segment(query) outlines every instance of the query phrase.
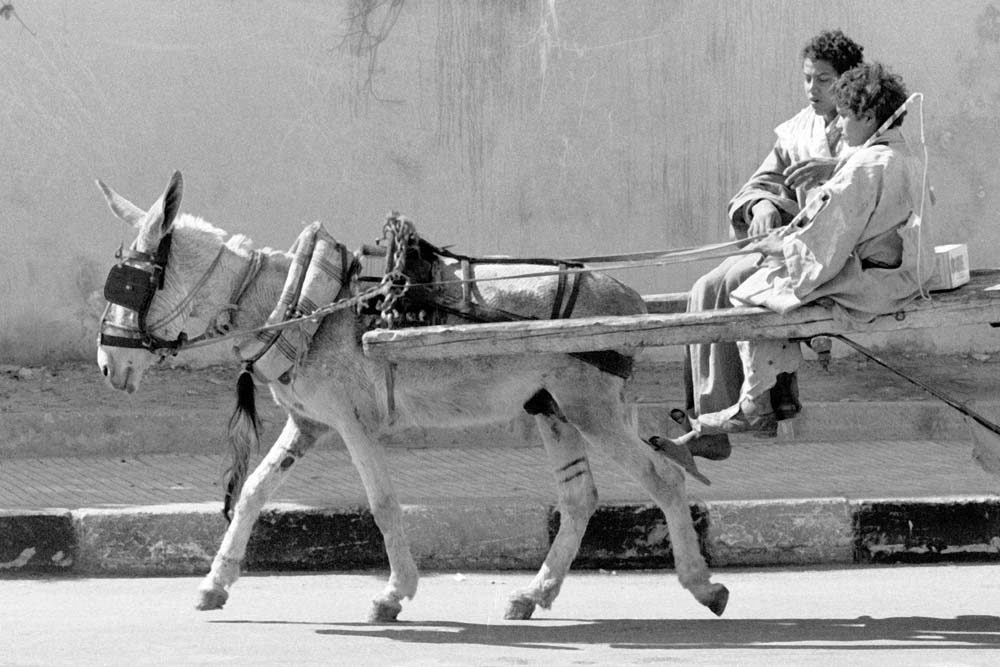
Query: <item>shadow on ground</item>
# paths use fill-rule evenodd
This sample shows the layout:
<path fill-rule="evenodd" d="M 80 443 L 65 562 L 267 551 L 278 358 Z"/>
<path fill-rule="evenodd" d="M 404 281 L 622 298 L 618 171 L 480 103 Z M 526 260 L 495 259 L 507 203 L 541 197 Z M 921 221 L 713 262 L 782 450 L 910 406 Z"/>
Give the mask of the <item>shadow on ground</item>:
<path fill-rule="evenodd" d="M 997 649 L 1000 645 L 1000 616 L 961 616 L 956 618 L 912 617 L 895 617 L 880 619 L 863 616 L 851 619 L 774 619 L 696 620 L 618 619 L 587 621 L 563 619 L 492 625 L 441 622 L 421 623 L 400 622 L 389 625 L 355 624 L 336 624 L 329 628 L 317 630 L 319 635 L 376 638 L 422 644 L 471 644 L 546 649 L 563 649 L 573 645 L 599 645 L 625 649 L 713 649 L 717 648 L 856 649 Z M 255 623 L 251 621 L 218 621 L 222 623 Z"/>

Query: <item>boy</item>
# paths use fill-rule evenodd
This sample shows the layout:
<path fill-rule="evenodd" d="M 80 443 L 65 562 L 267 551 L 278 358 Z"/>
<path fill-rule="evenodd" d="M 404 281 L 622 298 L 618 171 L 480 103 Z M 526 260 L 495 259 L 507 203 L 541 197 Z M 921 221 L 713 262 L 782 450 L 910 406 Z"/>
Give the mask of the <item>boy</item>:
<path fill-rule="evenodd" d="M 863 324 L 880 314 L 892 313 L 918 297 L 931 274 L 932 247 L 927 230 L 921 230 L 919 211 L 923 186 L 921 161 L 910 152 L 899 129 L 903 114 L 894 114 L 908 99 L 902 79 L 877 63 L 858 66 L 842 75 L 833 87 L 842 135 L 851 152 L 838 163 L 830 179 L 813 193 L 799 220 L 792 225 L 778 228 L 745 247 L 756 258 L 754 271 L 728 294 L 731 305 L 760 305 L 782 313 L 816 301 L 833 309 L 836 318 Z M 776 418 L 769 394 L 779 373 L 794 373 L 802 357 L 797 344 L 776 339 L 737 342 L 741 362 L 742 380 L 738 401 L 718 411 L 699 414 L 689 422 L 692 430 L 674 442 L 693 451 L 699 439 L 772 427 Z M 876 135 L 885 123 L 890 126 Z"/>

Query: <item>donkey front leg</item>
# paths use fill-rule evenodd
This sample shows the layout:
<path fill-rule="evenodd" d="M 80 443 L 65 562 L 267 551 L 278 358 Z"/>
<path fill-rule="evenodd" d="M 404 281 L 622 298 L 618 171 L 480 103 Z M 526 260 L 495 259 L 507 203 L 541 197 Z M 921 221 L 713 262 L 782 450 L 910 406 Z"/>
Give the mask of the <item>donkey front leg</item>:
<path fill-rule="evenodd" d="M 329 428 L 310 421 L 303 421 L 299 424 L 290 416 L 278 438 L 268 453 L 244 484 L 231 521 L 210 570 L 199 587 L 200 599 L 195 608 L 202 610 L 222 609 L 228 598 L 228 588 L 239 578 L 240 568 L 252 530 L 264 505 L 284 480 L 292 464 L 324 434 L 329 434 Z"/>
<path fill-rule="evenodd" d="M 553 470 L 559 497 L 560 520 L 559 529 L 542 566 L 529 586 L 514 592 L 509 599 L 504 618 L 512 620 L 530 619 L 536 606 L 549 609 L 558 594 L 570 567 L 578 552 L 586 527 L 597 506 L 598 497 L 587 457 L 585 443 L 576 428 L 568 423 L 547 391 L 537 393 L 524 407 L 533 414 Z"/>
<path fill-rule="evenodd" d="M 369 618 L 371 622 L 395 621 L 402 609 L 401 600 L 415 596 L 419 578 L 417 567 L 412 555 L 404 526 L 402 509 L 396 495 L 382 445 L 375 441 L 360 423 L 350 423 L 340 430 L 364 486 L 373 517 L 382 534 L 390 567 L 389 581 L 381 594 L 373 598 Z"/>

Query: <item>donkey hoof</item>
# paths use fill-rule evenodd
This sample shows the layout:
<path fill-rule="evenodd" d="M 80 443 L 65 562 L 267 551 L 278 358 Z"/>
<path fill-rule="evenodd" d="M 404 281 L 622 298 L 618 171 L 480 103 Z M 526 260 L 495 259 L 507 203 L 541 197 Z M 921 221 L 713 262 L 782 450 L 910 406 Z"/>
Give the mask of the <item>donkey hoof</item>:
<path fill-rule="evenodd" d="M 223 608 L 228 598 L 228 592 L 220 588 L 214 588 L 201 591 L 201 598 L 195 608 L 199 610 L 215 610 Z"/>
<path fill-rule="evenodd" d="M 523 597 L 511 597 L 508 602 L 504 617 L 507 620 L 527 620 L 531 618 L 537 605 L 531 599 Z"/>
<path fill-rule="evenodd" d="M 711 587 L 713 589 L 709 598 L 704 604 L 717 616 L 722 616 L 726 608 L 729 597 L 729 591 L 724 585 L 716 584 Z"/>
<path fill-rule="evenodd" d="M 395 600 L 390 599 L 388 600 L 373 600 L 373 604 L 368 618 L 369 622 L 376 623 L 392 622 L 396 621 L 398 616 L 402 609 L 401 603 Z"/>

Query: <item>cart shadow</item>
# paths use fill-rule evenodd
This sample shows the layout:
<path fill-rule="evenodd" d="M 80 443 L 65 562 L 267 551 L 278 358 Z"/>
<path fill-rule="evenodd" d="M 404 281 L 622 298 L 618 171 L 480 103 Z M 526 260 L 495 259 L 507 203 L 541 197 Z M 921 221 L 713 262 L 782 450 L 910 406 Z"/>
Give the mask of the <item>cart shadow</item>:
<path fill-rule="evenodd" d="M 851 619 L 712 619 L 700 620 L 612 619 L 588 621 L 575 619 L 547 619 L 541 623 L 479 624 L 441 622 L 419 623 L 398 622 L 391 625 L 343 624 L 316 631 L 319 635 L 380 638 L 393 641 L 426 644 L 472 644 L 547 649 L 563 649 L 570 645 L 603 645 L 626 649 L 710 649 L 715 648 L 810 649 L 828 648 L 845 649 L 907 649 L 911 648 L 994 649 L 1000 647 L 1000 616 L 962 616 L 955 618 L 909 617 L 874 618 L 863 616 Z M 560 625 L 549 625 L 548 620 L 556 620 Z"/>

